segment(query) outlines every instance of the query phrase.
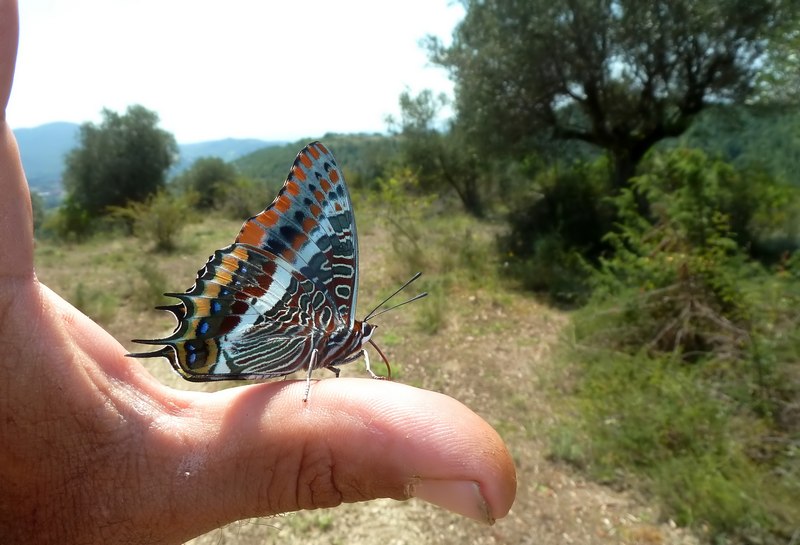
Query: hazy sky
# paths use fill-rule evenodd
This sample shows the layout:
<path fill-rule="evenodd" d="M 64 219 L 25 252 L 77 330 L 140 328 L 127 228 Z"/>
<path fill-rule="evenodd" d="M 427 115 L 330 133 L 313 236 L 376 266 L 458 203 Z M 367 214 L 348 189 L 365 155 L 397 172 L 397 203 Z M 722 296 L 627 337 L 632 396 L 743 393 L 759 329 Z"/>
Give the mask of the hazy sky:
<path fill-rule="evenodd" d="M 463 8 L 451 0 L 407 0 L 400 2 L 373 0 L 306 0 L 302 2 L 264 0 L 22 0 L 20 4 L 21 34 L 15 81 L 7 118 L 13 128 L 31 127 L 54 121 L 98 121 L 101 107 L 119 111 L 136 102 L 160 113 L 161 125 L 183 143 L 229 137 L 273 139 L 316 137 L 328 132 L 386 131 L 385 115 L 397 112 L 397 96 L 408 86 L 414 93 L 426 88 L 451 93 L 452 85 L 443 69 L 430 66 L 418 40 L 431 33 L 449 42 L 454 26 L 463 16 Z"/>

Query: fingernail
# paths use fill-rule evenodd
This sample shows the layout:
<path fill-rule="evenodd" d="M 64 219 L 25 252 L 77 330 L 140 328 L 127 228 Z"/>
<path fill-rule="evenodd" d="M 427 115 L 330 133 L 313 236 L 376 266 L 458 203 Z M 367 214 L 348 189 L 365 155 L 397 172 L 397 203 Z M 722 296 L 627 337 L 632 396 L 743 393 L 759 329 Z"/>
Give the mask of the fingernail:
<path fill-rule="evenodd" d="M 478 483 L 473 481 L 459 481 L 428 479 L 420 478 L 411 483 L 408 488 L 409 495 L 439 506 L 482 523 L 491 525 L 495 522 L 489 512 L 489 507 L 480 490 Z"/>

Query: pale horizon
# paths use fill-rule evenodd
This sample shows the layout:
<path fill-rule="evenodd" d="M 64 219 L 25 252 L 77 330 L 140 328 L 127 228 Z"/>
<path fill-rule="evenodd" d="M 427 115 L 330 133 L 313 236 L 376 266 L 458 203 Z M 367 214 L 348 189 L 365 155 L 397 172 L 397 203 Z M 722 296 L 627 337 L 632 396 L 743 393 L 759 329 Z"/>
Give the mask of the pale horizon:
<path fill-rule="evenodd" d="M 177 142 L 190 143 L 230 138 L 290 141 L 330 133 L 386 133 L 386 115 L 398 116 L 398 97 L 406 88 L 416 94 L 426 88 L 452 96 L 453 85 L 442 68 L 432 66 L 418 42 L 430 33 L 449 43 L 454 27 L 463 16 L 463 7 L 446 0 L 413 0 L 399 5 L 353 0 L 334 3 L 310 0 L 300 10 L 287 3 L 234 0 L 221 9 L 212 0 L 159 2 L 155 0 L 29 0 L 20 4 L 20 40 L 16 76 L 6 119 L 14 129 L 30 128 L 54 122 L 99 122 L 102 107 L 121 112 L 134 103 L 159 113 L 161 127 L 174 134 Z"/>

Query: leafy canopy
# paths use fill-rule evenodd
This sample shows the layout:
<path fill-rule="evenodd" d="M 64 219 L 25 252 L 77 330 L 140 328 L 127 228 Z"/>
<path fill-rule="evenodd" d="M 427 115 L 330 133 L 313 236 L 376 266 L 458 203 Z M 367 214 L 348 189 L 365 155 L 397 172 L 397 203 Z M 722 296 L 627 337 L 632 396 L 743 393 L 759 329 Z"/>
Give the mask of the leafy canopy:
<path fill-rule="evenodd" d="M 106 214 L 108 206 L 123 206 L 130 201 L 142 201 L 165 185 L 167 171 L 177 156 L 178 149 L 174 137 L 169 133 L 158 127 L 159 115 L 139 105 L 133 105 L 122 115 L 107 109 L 102 110 L 103 120 L 99 126 L 89 122 L 82 125 L 80 131 L 80 145 L 67 155 L 64 182 L 71 206 L 84 211 L 92 218 Z"/>
<path fill-rule="evenodd" d="M 476 217 L 485 216 L 485 199 L 480 187 L 487 181 L 481 175 L 478 159 L 467 144 L 457 125 L 448 127 L 446 131 L 441 131 L 437 126 L 437 119 L 442 108 L 447 105 L 447 99 L 445 95 L 434 96 L 430 90 L 425 90 L 413 97 L 408 91 L 404 91 L 399 98 L 401 117 L 398 124 L 389 117 L 390 125 L 396 125 L 400 135 L 400 151 L 404 162 L 413 169 L 422 189 L 430 192 L 448 188 L 452 189 L 458 197 L 466 211 Z"/>
<path fill-rule="evenodd" d="M 226 188 L 235 182 L 238 176 L 237 169 L 231 164 L 218 157 L 201 157 L 196 160 L 190 168 L 175 178 L 173 185 L 183 192 L 196 194 L 197 208 L 212 208 L 220 203 L 220 199 Z"/>
<path fill-rule="evenodd" d="M 452 45 L 446 47 L 434 37 L 428 43 L 434 61 L 449 70 L 456 84 L 456 104 L 459 122 L 465 125 L 476 142 L 494 152 L 515 151 L 524 154 L 543 133 L 586 142 L 609 152 L 614 160 L 617 184 L 624 187 L 644 154 L 658 141 L 683 134 L 696 114 L 712 103 L 739 103 L 757 95 L 761 98 L 797 98 L 798 89 L 778 83 L 798 74 L 799 56 L 776 56 L 797 33 L 800 5 L 794 0 L 463 0 L 467 15 L 455 31 Z M 772 82 L 757 75 L 766 73 L 781 76 Z"/>

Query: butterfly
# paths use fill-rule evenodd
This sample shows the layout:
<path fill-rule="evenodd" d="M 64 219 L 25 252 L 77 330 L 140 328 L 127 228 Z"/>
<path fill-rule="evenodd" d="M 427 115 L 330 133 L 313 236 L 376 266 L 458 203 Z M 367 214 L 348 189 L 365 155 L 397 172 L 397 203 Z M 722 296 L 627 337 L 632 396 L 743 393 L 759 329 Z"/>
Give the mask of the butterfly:
<path fill-rule="evenodd" d="M 155 351 L 127 354 L 132 357 L 165 357 L 184 379 L 199 382 L 236 379 L 260 379 L 284 376 L 300 370 L 307 370 L 305 400 L 309 399 L 311 371 L 325 367 L 339 376 L 339 366 L 364 357 L 367 372 L 374 378 L 382 378 L 372 371 L 365 345 L 369 343 L 377 350 L 391 374 L 387 358 L 372 339 L 376 326 L 367 322 L 372 317 L 427 295 L 423 293 L 399 305 L 376 312 L 384 304 L 419 277 L 419 272 L 360 321 L 355 318 L 358 287 L 358 240 L 351 199 L 342 173 L 332 153 L 320 142 L 312 142 L 298 153 L 282 188 L 273 202 L 260 213 L 245 222 L 233 244 L 216 251 L 198 272 L 194 285 L 185 292 L 164 294 L 178 299 L 179 303 L 155 308 L 171 312 L 179 322 L 172 335 L 159 339 L 136 339 L 137 344 L 166 345 Z"/>

